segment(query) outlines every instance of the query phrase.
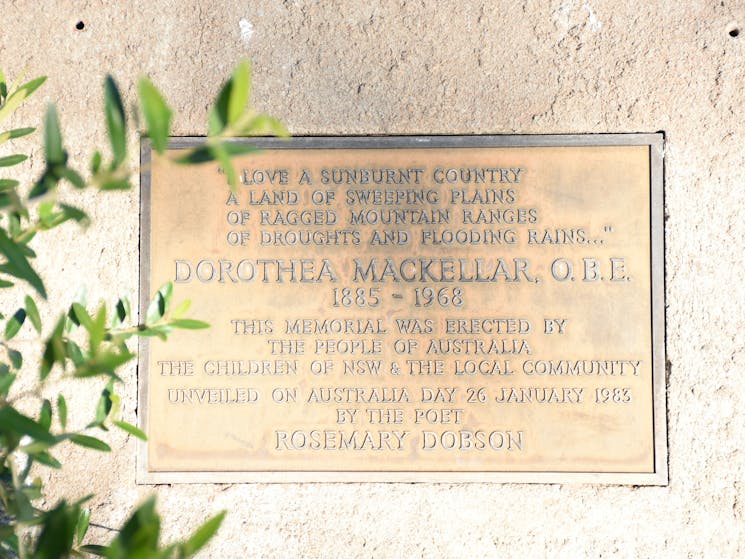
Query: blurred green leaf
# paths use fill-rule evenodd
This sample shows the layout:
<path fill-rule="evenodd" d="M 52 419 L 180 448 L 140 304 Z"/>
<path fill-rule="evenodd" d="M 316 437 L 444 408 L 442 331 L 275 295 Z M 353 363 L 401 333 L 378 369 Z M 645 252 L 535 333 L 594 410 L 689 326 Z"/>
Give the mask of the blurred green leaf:
<path fill-rule="evenodd" d="M 85 188 L 86 182 L 78 172 L 69 167 L 63 166 L 55 168 L 55 173 L 61 178 L 59 179 L 64 179 L 71 183 L 75 187 L 79 189 Z"/>
<path fill-rule="evenodd" d="M 6 372 L 0 376 L 0 393 L 5 397 L 7 397 L 10 388 L 16 379 L 18 375 Z"/>
<path fill-rule="evenodd" d="M 70 441 L 80 446 L 96 450 L 109 452 L 111 449 L 109 445 L 97 438 L 85 435 L 73 433 L 69 435 Z"/>
<path fill-rule="evenodd" d="M 115 421 L 112 423 L 124 431 L 144 441 L 147 441 L 147 436 L 142 430 L 135 426 L 127 422 L 123 421 Z"/>
<path fill-rule="evenodd" d="M 23 358 L 22 354 L 18 351 L 10 348 L 7 348 L 8 355 L 12 365 L 14 369 L 19 370 L 22 366 L 23 362 Z"/>
<path fill-rule="evenodd" d="M 0 157 L 0 167 L 6 167 L 13 166 L 19 164 L 28 159 L 28 156 L 21 154 L 14 154 L 16 155 L 11 155 L 3 157 Z"/>
<path fill-rule="evenodd" d="M 72 206 L 65 204 L 59 204 L 65 221 L 71 219 L 84 226 L 89 224 L 90 220 L 88 216 L 84 211 Z"/>
<path fill-rule="evenodd" d="M 41 334 L 42 324 L 38 309 L 34 301 L 31 297 L 27 295 L 24 300 L 26 313 L 33 326 L 38 333 Z"/>
<path fill-rule="evenodd" d="M 52 333 L 45 343 L 45 349 L 42 358 L 40 370 L 40 377 L 43 382 L 50 373 L 55 363 L 58 363 L 64 367 L 66 355 L 63 337 L 65 322 L 65 317 L 61 317 L 58 321 Z"/>
<path fill-rule="evenodd" d="M 32 133 L 37 129 L 28 127 L 26 128 L 19 128 L 0 133 L 0 144 L 1 144 L 9 140 L 19 138 L 27 135 Z"/>
<path fill-rule="evenodd" d="M 216 533 L 225 517 L 227 511 L 223 511 L 210 519 L 201 526 L 190 536 L 188 540 L 181 545 L 181 550 L 185 557 L 191 557 L 204 547 Z"/>
<path fill-rule="evenodd" d="M 113 319 L 112 323 L 112 327 L 115 327 L 123 323 L 126 319 L 131 313 L 131 308 L 129 300 L 127 297 L 121 297 L 117 302 Z"/>
<path fill-rule="evenodd" d="M 88 427 L 96 426 L 103 427 L 106 420 L 112 408 L 113 402 L 112 404 L 111 395 L 113 391 L 113 382 L 110 381 L 101 393 L 96 408 L 95 416 L 94 420 Z"/>
<path fill-rule="evenodd" d="M 4 335 L 6 340 L 12 339 L 18 332 L 22 326 L 25 321 L 26 315 L 26 311 L 22 308 L 17 310 L 11 318 L 7 321 Z"/>
<path fill-rule="evenodd" d="M 104 88 L 106 124 L 114 158 L 113 163 L 114 167 L 117 167 L 125 161 L 127 155 L 126 134 L 126 124 L 125 113 L 119 90 L 114 80 L 111 76 L 107 75 Z"/>
<path fill-rule="evenodd" d="M 74 302 L 71 307 L 74 315 L 76 319 L 76 323 L 83 326 L 86 330 L 91 331 L 93 328 L 93 321 L 84 306 L 80 303 Z"/>
<path fill-rule="evenodd" d="M 58 416 L 61 428 L 65 429 L 67 424 L 67 406 L 66 401 L 63 395 L 59 393 L 57 400 Z"/>
<path fill-rule="evenodd" d="M 80 546 L 79 550 L 83 552 L 102 557 L 106 556 L 108 551 L 108 547 L 99 545 L 91 544 L 85 544 L 87 545 Z"/>
<path fill-rule="evenodd" d="M 62 465 L 59 461 L 46 451 L 42 451 L 33 454 L 33 459 L 38 462 L 49 467 L 56 469 L 61 469 Z"/>
<path fill-rule="evenodd" d="M 92 174 L 97 174 L 100 169 L 102 161 L 102 156 L 99 151 L 95 151 L 92 157 L 91 162 L 91 166 L 90 164 Z"/>
<path fill-rule="evenodd" d="M 147 131 L 156 152 L 162 154 L 167 149 L 171 118 L 173 113 L 156 87 L 146 78 L 142 78 L 139 83 L 139 91 L 140 99 L 147 127 Z"/>
<path fill-rule="evenodd" d="M 52 408 L 51 403 L 48 399 L 44 399 L 41 407 L 39 419 L 39 423 L 42 427 L 48 431 L 50 429 L 52 421 Z"/>
<path fill-rule="evenodd" d="M 44 149 L 48 167 L 66 163 L 67 157 L 62 145 L 62 139 L 57 111 L 54 105 L 49 105 L 45 116 L 44 137 Z"/>
<path fill-rule="evenodd" d="M 0 121 L 4 120 L 12 114 L 25 99 L 26 99 L 43 84 L 47 77 L 39 77 L 23 85 L 9 95 L 4 105 L 0 109 Z"/>
<path fill-rule="evenodd" d="M 169 324 L 175 328 L 195 330 L 196 329 L 205 329 L 211 326 L 207 323 L 202 321 L 191 319 L 177 319 L 169 322 Z"/>
<path fill-rule="evenodd" d="M 176 308 L 171 315 L 175 318 L 179 318 L 187 312 L 191 306 L 191 301 L 187 299 L 182 301 Z"/>
<path fill-rule="evenodd" d="M 289 133 L 285 126 L 277 119 L 265 114 L 258 114 L 249 120 L 247 124 L 239 132 L 244 135 L 249 136 L 269 136 L 288 137 Z"/>
<path fill-rule="evenodd" d="M 141 505 L 135 511 L 127 521 L 115 539 L 111 542 L 107 555 L 108 559 L 153 558 L 158 557 L 158 543 L 160 532 L 160 519 L 155 510 L 155 497 L 150 497 Z"/>
<path fill-rule="evenodd" d="M 0 433 L 4 433 L 15 432 L 49 444 L 55 444 L 55 437 L 46 429 L 42 425 L 22 414 L 10 406 L 0 407 Z"/>
<path fill-rule="evenodd" d="M 223 132 L 228 125 L 236 122 L 243 113 L 247 104 L 250 92 L 250 68 L 247 61 L 242 61 L 235 69 L 230 79 L 224 84 L 208 117 L 208 132 L 210 136 L 216 136 Z"/>
<path fill-rule="evenodd" d="M 12 179 L 0 179 L 0 191 L 2 191 L 12 189 L 17 187 L 20 183 L 19 181 Z"/>
<path fill-rule="evenodd" d="M 105 191 L 110 190 L 128 190 L 132 187 L 128 179 L 111 178 L 106 180 L 102 183 L 100 188 Z"/>
<path fill-rule="evenodd" d="M 77 545 L 81 544 L 87 532 L 89 525 L 90 520 L 91 512 L 89 508 L 81 508 L 77 521 L 75 531 L 76 541 Z"/>
<path fill-rule="evenodd" d="M 67 505 L 65 501 L 61 501 L 56 507 L 43 515 L 43 527 L 35 547 L 33 559 L 62 559 L 70 556 L 77 520 L 79 516 L 79 507 Z"/>
<path fill-rule="evenodd" d="M 0 266 L 0 271 L 26 281 L 36 289 L 42 297 L 46 299 L 47 295 L 43 284 L 40 278 L 30 265 L 22 249 L 17 243 L 10 239 L 4 231 L 0 228 L 0 251 L 8 261 Z"/>

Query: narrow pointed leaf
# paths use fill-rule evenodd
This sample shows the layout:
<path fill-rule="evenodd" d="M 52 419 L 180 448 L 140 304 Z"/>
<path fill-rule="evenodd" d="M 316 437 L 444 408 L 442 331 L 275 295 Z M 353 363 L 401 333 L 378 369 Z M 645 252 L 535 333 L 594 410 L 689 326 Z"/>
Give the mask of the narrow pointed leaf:
<path fill-rule="evenodd" d="M 39 418 L 39 423 L 44 429 L 49 430 L 51 426 L 52 420 L 52 408 L 51 403 L 48 399 L 44 399 L 42 405 Z"/>
<path fill-rule="evenodd" d="M 57 400 L 58 416 L 61 427 L 65 430 L 67 423 L 67 406 L 66 401 L 63 395 L 59 393 Z"/>
<path fill-rule="evenodd" d="M 24 300 L 26 313 L 33 326 L 39 334 L 42 329 L 42 324 L 38 309 L 34 301 L 30 296 L 26 296 Z"/>
<path fill-rule="evenodd" d="M 144 441 L 147 441 L 147 436 L 142 430 L 135 426 L 127 422 L 123 421 L 114 421 L 114 425 L 115 425 L 124 431 Z"/>
<path fill-rule="evenodd" d="M 99 439 L 85 435 L 79 434 L 71 434 L 69 437 L 70 441 L 80 446 L 106 452 L 110 452 L 111 448 L 109 445 Z"/>
<path fill-rule="evenodd" d="M 45 116 L 44 137 L 44 147 L 47 164 L 51 166 L 65 163 L 66 157 L 63 147 L 58 115 L 54 105 L 49 105 Z"/>
<path fill-rule="evenodd" d="M 26 435 L 41 442 L 52 444 L 56 443 L 55 437 L 39 423 L 21 414 L 10 406 L 0 408 L 0 433 L 5 432 L 14 432 Z"/>
<path fill-rule="evenodd" d="M 46 299 L 46 292 L 42 280 L 30 265 L 23 251 L 19 245 L 10 239 L 4 231 L 0 229 L 0 251 L 6 257 L 7 262 L 0 266 L 0 270 L 6 273 L 27 281 L 32 286 L 37 290 L 42 297 Z"/>
<path fill-rule="evenodd" d="M 26 315 L 26 311 L 22 308 L 17 310 L 11 318 L 7 321 L 4 335 L 6 340 L 12 339 L 18 332 L 22 326 L 25 321 Z"/>
<path fill-rule="evenodd" d="M 139 83 L 139 93 L 143 111 L 147 127 L 147 131 L 156 152 L 163 154 L 168 144 L 168 138 L 170 127 L 171 118 L 173 113 L 156 87 L 146 78 L 142 78 Z"/>
<path fill-rule="evenodd" d="M 13 166 L 19 164 L 28 159 L 27 155 L 19 154 L 15 154 L 7 156 L 4 157 L 0 157 L 0 167 L 6 167 Z"/>
<path fill-rule="evenodd" d="M 199 329 L 205 329 L 210 327 L 209 323 L 197 320 L 191 319 L 177 319 L 169 322 L 169 324 L 175 328 L 184 329 L 194 330 Z"/>
<path fill-rule="evenodd" d="M 75 530 L 76 541 L 77 545 L 81 544 L 87 532 L 89 525 L 90 520 L 91 512 L 89 508 L 83 508 L 80 512 L 77 522 Z"/>
<path fill-rule="evenodd" d="M 192 556 L 205 546 L 216 533 L 225 517 L 227 511 L 223 511 L 213 517 L 197 529 L 182 546 L 183 551 L 186 557 Z"/>
<path fill-rule="evenodd" d="M 43 84 L 47 77 L 39 77 L 24 84 L 9 95 L 4 105 L 0 109 L 0 121 L 4 120 L 12 114 L 20 105 L 26 99 Z"/>
<path fill-rule="evenodd" d="M 34 132 L 35 128 L 27 128 L 19 128 L 0 133 L 0 144 L 1 144 L 9 140 L 19 138 L 25 136 Z"/>
<path fill-rule="evenodd" d="M 19 186 L 20 182 L 16 180 L 12 179 L 0 179 L 0 191 L 8 190 L 16 187 Z"/>
<path fill-rule="evenodd" d="M 104 90 L 105 106 L 106 124 L 114 158 L 114 166 L 116 167 L 123 163 L 126 158 L 127 149 L 126 142 L 126 122 L 124 109 L 120 94 L 117 85 L 111 76 L 107 76 L 105 82 Z"/>

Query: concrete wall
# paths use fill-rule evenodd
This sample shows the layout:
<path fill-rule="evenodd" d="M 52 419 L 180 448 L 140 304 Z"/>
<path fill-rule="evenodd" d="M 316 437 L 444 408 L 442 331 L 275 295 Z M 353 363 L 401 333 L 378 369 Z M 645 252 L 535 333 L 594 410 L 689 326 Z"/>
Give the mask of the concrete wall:
<path fill-rule="evenodd" d="M 160 85 L 178 113 L 174 126 L 178 135 L 201 135 L 208 103 L 237 60 L 248 56 L 255 66 L 255 105 L 281 118 L 293 134 L 415 134 L 666 132 L 666 279 L 670 482 L 668 487 L 603 487 L 575 485 L 486 485 L 332 484 L 135 486 L 135 441 L 114 432 L 112 455 L 69 453 L 62 458 L 70 465 L 50 482 L 52 496 L 72 488 L 79 496 L 95 490 L 94 522 L 115 526 L 144 495 L 156 491 L 167 537 L 183 534 L 210 513 L 225 508 L 231 512 L 206 557 L 736 557 L 745 555 L 744 404 L 742 372 L 745 364 L 745 261 L 745 159 L 743 123 L 745 33 L 735 31 L 745 24 L 745 6 L 737 2 L 635 0 L 457 1 L 232 1 L 42 2 L 0 0 L 0 62 L 9 76 L 27 67 L 30 75 L 47 74 L 50 81 L 15 121 L 36 125 L 45 102 L 57 102 L 72 157 L 86 162 L 94 142 L 102 143 L 101 84 L 105 71 L 114 74 L 130 100 L 143 73 Z M 83 237 L 71 225 L 55 235 L 50 244 L 37 243 L 53 301 L 67 301 L 85 284 L 90 300 L 137 290 L 138 191 L 120 194 L 80 196 L 95 224 Z M 125 417 L 134 421 L 136 400 L 135 370 L 126 369 Z M 97 387 L 78 392 L 73 400 L 89 406 Z M 92 528 L 93 538 L 109 539 L 106 529 Z M 38 136 L 20 145 L 34 146 Z"/>

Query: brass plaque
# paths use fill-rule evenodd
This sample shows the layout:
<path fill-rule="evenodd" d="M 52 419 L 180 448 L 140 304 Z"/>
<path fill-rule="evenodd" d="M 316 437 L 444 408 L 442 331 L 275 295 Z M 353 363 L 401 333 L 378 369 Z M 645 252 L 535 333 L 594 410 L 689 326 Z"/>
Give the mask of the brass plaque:
<path fill-rule="evenodd" d="M 274 481 L 412 481 L 583 482 L 657 484 L 667 483 L 664 384 L 664 308 L 662 218 L 662 134 L 580 136 L 519 136 L 251 139 L 263 151 L 236 160 L 241 185 L 232 195 L 217 164 L 181 167 L 168 159 L 199 144 L 200 139 L 174 139 L 167 157 L 157 157 L 143 143 L 141 275 L 141 307 L 164 282 L 175 282 L 175 300 L 192 299 L 190 315 L 211 323 L 209 330 L 175 332 L 167 343 L 149 339 L 141 344 L 139 422 L 149 436 L 137 461 L 140 483 Z"/>

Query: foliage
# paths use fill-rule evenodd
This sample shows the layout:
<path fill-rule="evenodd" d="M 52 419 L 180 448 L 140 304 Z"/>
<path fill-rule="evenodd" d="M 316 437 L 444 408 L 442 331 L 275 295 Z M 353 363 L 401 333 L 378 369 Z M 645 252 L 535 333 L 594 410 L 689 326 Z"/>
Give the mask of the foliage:
<path fill-rule="evenodd" d="M 91 496 L 74 502 L 61 501 L 48 510 L 35 505 L 43 495 L 42 480 L 34 474 L 38 467 L 61 468 L 54 452 L 59 445 L 71 444 L 101 452 L 112 450 L 96 433 L 115 427 L 144 440 L 144 432 L 120 418 L 120 399 L 115 389 L 121 380 L 116 371 L 136 356 L 127 345 L 134 336 L 154 336 L 165 340 L 174 328 L 203 329 L 208 324 L 184 317 L 189 304 L 172 305 L 173 288 L 170 282 L 159 289 L 139 322 L 126 298 L 119 299 L 109 308 L 104 304 L 93 307 L 80 300 L 61 305 L 65 310 L 54 323 L 44 326 L 36 301 L 48 298 L 44 283 L 36 268 L 36 253 L 32 247 L 35 237 L 72 220 L 86 227 L 89 220 L 84 210 L 61 201 L 61 183 L 67 183 L 77 190 L 92 187 L 104 191 L 130 188 L 127 115 L 116 81 L 107 76 L 104 86 L 104 114 L 109 143 L 108 156 L 95 149 L 87 174 L 71 166 L 55 106 L 50 106 L 45 113 L 43 140 L 44 169 L 35 183 L 23 189 L 18 179 L 0 177 L 0 288 L 9 294 L 3 301 L 23 299 L 23 304 L 0 316 L 4 323 L 0 359 L 0 557 L 42 558 L 81 557 L 91 554 L 112 558 L 186 558 L 198 552 L 219 528 L 224 512 L 210 519 L 185 540 L 162 548 L 159 541 L 160 521 L 151 498 L 136 509 L 112 541 L 107 546 L 84 544 L 90 520 L 90 510 L 84 506 Z M 204 144 L 173 159 L 178 165 L 218 161 L 233 189 L 237 185 L 231 157 L 254 149 L 228 141 L 233 136 L 268 134 L 285 135 L 285 131 L 275 119 L 246 109 L 250 94 L 250 70 L 247 63 L 240 64 L 223 87 L 209 113 L 209 133 Z M 99 378 L 104 385 L 89 422 L 82 430 L 68 428 L 68 415 L 80 413 L 69 409 L 64 393 L 45 397 L 59 380 L 91 378 Z M 165 155 L 173 113 L 157 88 L 145 77 L 139 82 L 139 105 L 154 151 Z M 45 82 L 45 77 L 9 84 L 0 70 L 0 126 Z M 13 340 L 25 328 L 34 332 L 42 347 L 38 375 L 29 376 L 22 349 Z M 29 159 L 24 153 L 0 156 L 0 175 Z M 0 145 L 32 133 L 36 129 L 27 127 L 0 132 Z"/>

